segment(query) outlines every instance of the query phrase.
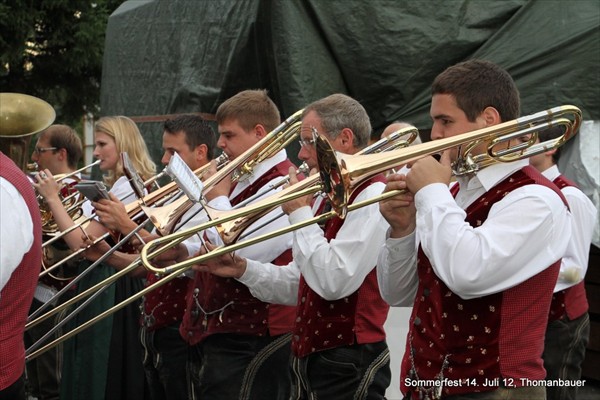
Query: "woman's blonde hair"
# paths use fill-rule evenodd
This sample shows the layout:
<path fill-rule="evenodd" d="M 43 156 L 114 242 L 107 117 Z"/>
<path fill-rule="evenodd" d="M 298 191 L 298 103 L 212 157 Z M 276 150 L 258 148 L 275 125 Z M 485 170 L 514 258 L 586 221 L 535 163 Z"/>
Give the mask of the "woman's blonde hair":
<path fill-rule="evenodd" d="M 123 116 L 110 116 L 100 118 L 95 125 L 95 132 L 101 132 L 110 136 L 115 140 L 116 148 L 118 153 L 125 152 L 127 153 L 134 167 L 145 181 L 156 174 L 156 167 L 150 156 L 148 149 L 136 124 L 130 118 Z M 104 182 L 108 185 L 112 186 L 123 174 L 123 168 L 120 156 L 115 171 L 109 171 L 104 178 Z"/>

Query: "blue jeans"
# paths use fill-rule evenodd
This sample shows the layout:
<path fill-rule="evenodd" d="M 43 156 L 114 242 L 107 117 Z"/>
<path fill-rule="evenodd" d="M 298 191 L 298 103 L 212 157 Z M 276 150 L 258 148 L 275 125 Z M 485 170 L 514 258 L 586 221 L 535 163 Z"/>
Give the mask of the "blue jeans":
<path fill-rule="evenodd" d="M 291 334 L 263 337 L 246 335 L 226 334 L 215 334 L 194 347 L 198 353 L 197 361 L 191 365 L 191 374 L 199 390 L 199 399 L 222 400 L 288 400 L 290 393 L 289 361 L 291 350 Z"/>
<path fill-rule="evenodd" d="M 364 399 L 373 400 L 385 399 L 385 392 L 391 380 L 389 349 L 385 342 L 366 344 L 358 344 L 326 350 L 314 353 L 302 358 L 292 357 L 292 370 L 293 378 L 291 399 L 296 400 L 325 399 L 330 400 Z"/>
<path fill-rule="evenodd" d="M 585 351 L 589 340 L 590 328 L 589 316 L 586 312 L 583 316 L 573 320 L 566 318 L 549 322 L 546 332 L 545 345 L 543 354 L 544 366 L 547 372 L 546 380 L 557 379 L 575 381 L 581 379 L 581 365 L 585 357 Z M 572 400 L 576 399 L 577 391 L 577 386 L 557 386 L 553 387 L 547 387 L 547 400 Z"/>
<path fill-rule="evenodd" d="M 149 395 L 152 400 L 185 400 L 191 397 L 191 387 L 186 368 L 190 347 L 181 337 L 179 333 L 179 323 L 152 331 L 147 331 L 145 327 L 140 328 L 140 337 L 144 351 L 144 357 L 143 362 L 146 379 L 149 389 Z"/>

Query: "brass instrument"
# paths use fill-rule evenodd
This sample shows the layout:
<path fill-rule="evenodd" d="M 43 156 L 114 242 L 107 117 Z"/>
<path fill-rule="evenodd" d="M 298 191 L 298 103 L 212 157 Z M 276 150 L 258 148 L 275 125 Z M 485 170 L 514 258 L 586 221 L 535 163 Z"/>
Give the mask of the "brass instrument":
<path fill-rule="evenodd" d="M 408 147 L 419 135 L 418 129 L 412 126 L 408 126 L 393 132 L 387 136 L 382 138 L 376 142 L 365 148 L 355 155 L 364 154 L 371 154 L 394 150 L 400 148 Z"/>
<path fill-rule="evenodd" d="M 208 192 L 219 182 L 230 174 L 232 182 L 238 182 L 248 178 L 252 173 L 257 164 L 271 157 L 284 148 L 299 135 L 300 121 L 303 110 L 299 110 L 254 145 L 203 182 L 203 192 Z M 186 197 L 182 197 L 167 206 L 143 209 L 160 234 L 166 235 L 172 232 L 177 222 L 184 213 L 192 207 L 193 202 Z"/>
<path fill-rule="evenodd" d="M 278 235 L 289 232 L 288 228 L 230 246 L 223 246 L 208 254 L 192 258 L 165 268 L 155 268 L 149 260 L 204 229 L 248 215 L 255 215 L 287 201 L 322 189 L 329 197 L 334 211 L 333 215 L 344 218 L 349 209 L 348 201 L 353 191 L 364 181 L 399 164 L 403 164 L 459 146 L 466 147 L 452 167 L 456 175 L 470 173 L 496 162 L 510 162 L 529 157 L 559 147 L 577 132 L 582 118 L 581 111 L 575 106 L 561 106 L 486 128 L 410 147 L 382 153 L 345 157 L 341 160 L 336 157 L 335 152 L 324 138 L 317 136 L 317 151 L 320 169 L 320 181 L 312 176 L 272 196 L 245 208 L 228 212 L 217 212 L 214 220 L 196 227 L 159 238 L 146 244 L 141 253 L 142 262 L 146 268 L 157 274 L 178 273 L 205 260 L 266 240 Z M 542 143 L 534 144 L 537 139 L 536 132 L 556 125 L 565 126 L 565 132 L 561 137 Z M 487 153 L 473 156 L 470 151 L 481 143 L 487 143 Z M 388 192 L 361 205 L 365 206 L 392 196 L 399 193 Z M 530 140 L 512 146 L 510 142 L 528 135 Z M 355 203 L 351 209 L 357 208 Z M 292 230 L 300 228 L 292 226 Z"/>
<path fill-rule="evenodd" d="M 152 241 L 144 246 L 141 258 L 108 279 L 83 292 L 69 304 L 89 295 L 133 270 L 143 263 L 146 268 L 160 274 L 169 274 L 140 292 L 116 305 L 43 347 L 27 355 L 28 360 L 74 336 L 95 323 L 121 309 L 142 296 L 178 277 L 180 273 L 194 265 L 202 262 L 336 216 L 341 217 L 354 210 L 398 195 L 404 191 L 391 191 L 359 203 L 347 204 L 352 192 L 367 179 L 394 166 L 411 162 L 456 147 L 465 147 L 453 168 L 458 175 L 490 165 L 495 162 L 511 162 L 545 152 L 559 147 L 576 134 L 582 118 L 580 109 L 573 106 L 561 106 L 486 128 L 443 139 L 378 154 L 360 155 L 339 160 L 327 140 L 321 137 L 317 137 L 317 151 L 321 170 L 319 175 L 313 175 L 269 197 L 241 209 L 220 213 L 214 221 Z M 232 245 L 220 247 L 208 253 L 162 269 L 154 268 L 151 264 L 151 259 L 198 232 L 221 223 L 263 212 L 289 200 L 318 191 L 326 188 L 333 206 L 330 212 L 288 227 Z M 534 145 L 537 138 L 515 145 L 509 143 L 514 140 L 557 125 L 562 126 L 566 129 L 561 137 Z M 473 156 L 470 152 L 474 144 L 487 143 L 487 153 Z M 36 325 L 33 320 L 29 325 Z"/>
<path fill-rule="evenodd" d="M 49 104 L 43 100 L 29 95 L 17 93 L 0 93 L 0 150 L 15 162 L 23 171 L 27 171 L 27 161 L 29 158 L 29 146 L 32 136 L 47 128 L 54 122 L 56 115 L 54 108 Z"/>
<path fill-rule="evenodd" d="M 63 185 L 59 194 L 62 203 L 70 217 L 76 222 L 83 214 L 81 207 L 85 201 L 85 197 L 75 190 L 71 189 L 66 190 L 66 196 L 62 192 L 67 186 Z M 38 194 L 37 198 L 40 209 L 42 224 L 42 231 L 45 236 L 54 236 L 59 231 L 52 214 L 43 196 Z M 98 160 L 92 163 L 74 171 L 64 174 L 59 174 L 54 176 L 56 182 L 59 183 L 99 164 L 101 160 Z"/>
<path fill-rule="evenodd" d="M 218 172 L 203 182 L 206 191 L 225 177 L 233 173 L 236 180 L 243 180 L 251 174 L 258 160 L 262 161 L 272 156 L 285 147 L 297 137 L 300 124 L 300 119 L 303 110 L 299 110 L 287 119 L 248 150 L 233 161 L 229 163 L 225 152 L 217 160 Z M 185 196 L 174 201 L 167 206 L 149 207 L 151 205 L 163 204 L 170 200 L 172 195 L 180 192 L 177 187 L 175 182 L 171 182 L 141 199 L 126 206 L 126 210 L 129 216 L 137 215 L 142 209 L 151 217 L 153 216 L 160 221 L 169 220 L 165 225 L 167 230 L 172 229 L 180 216 L 186 212 L 192 204 Z M 135 263 L 90 288 L 45 314 L 27 324 L 26 329 L 59 312 L 80 300 L 91 295 L 103 287 L 112 283 L 122 276 L 135 269 L 140 263 Z M 210 165 L 206 165 L 194 171 L 200 179 Z M 74 225 L 61 233 L 65 234 L 79 227 Z M 94 244 L 104 239 L 106 235 L 94 240 Z M 74 253 L 69 257 L 74 257 L 86 249 Z"/>

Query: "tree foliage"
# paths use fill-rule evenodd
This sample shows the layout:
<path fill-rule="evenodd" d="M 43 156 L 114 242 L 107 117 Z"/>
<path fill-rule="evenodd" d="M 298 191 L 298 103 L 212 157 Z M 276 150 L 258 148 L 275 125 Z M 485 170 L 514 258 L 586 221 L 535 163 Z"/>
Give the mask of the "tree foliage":
<path fill-rule="evenodd" d="M 122 3 L 122 0 L 3 0 L 0 5 L 0 90 L 4 92 L 16 92 L 29 94 L 45 100 L 56 108 L 58 122 L 76 125 L 85 112 L 97 113 L 99 109 L 101 70 L 106 26 L 109 15 Z"/>

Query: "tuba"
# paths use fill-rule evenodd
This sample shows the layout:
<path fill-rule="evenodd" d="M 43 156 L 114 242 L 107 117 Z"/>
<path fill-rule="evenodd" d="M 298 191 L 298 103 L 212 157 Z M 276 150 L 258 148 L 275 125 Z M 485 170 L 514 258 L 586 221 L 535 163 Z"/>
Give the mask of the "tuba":
<path fill-rule="evenodd" d="M 0 93 L 0 150 L 10 158 L 25 172 L 27 168 L 27 161 L 29 158 L 29 146 L 32 136 L 47 128 L 54 122 L 56 115 L 54 108 L 49 104 L 43 100 L 29 95 L 17 93 Z"/>

